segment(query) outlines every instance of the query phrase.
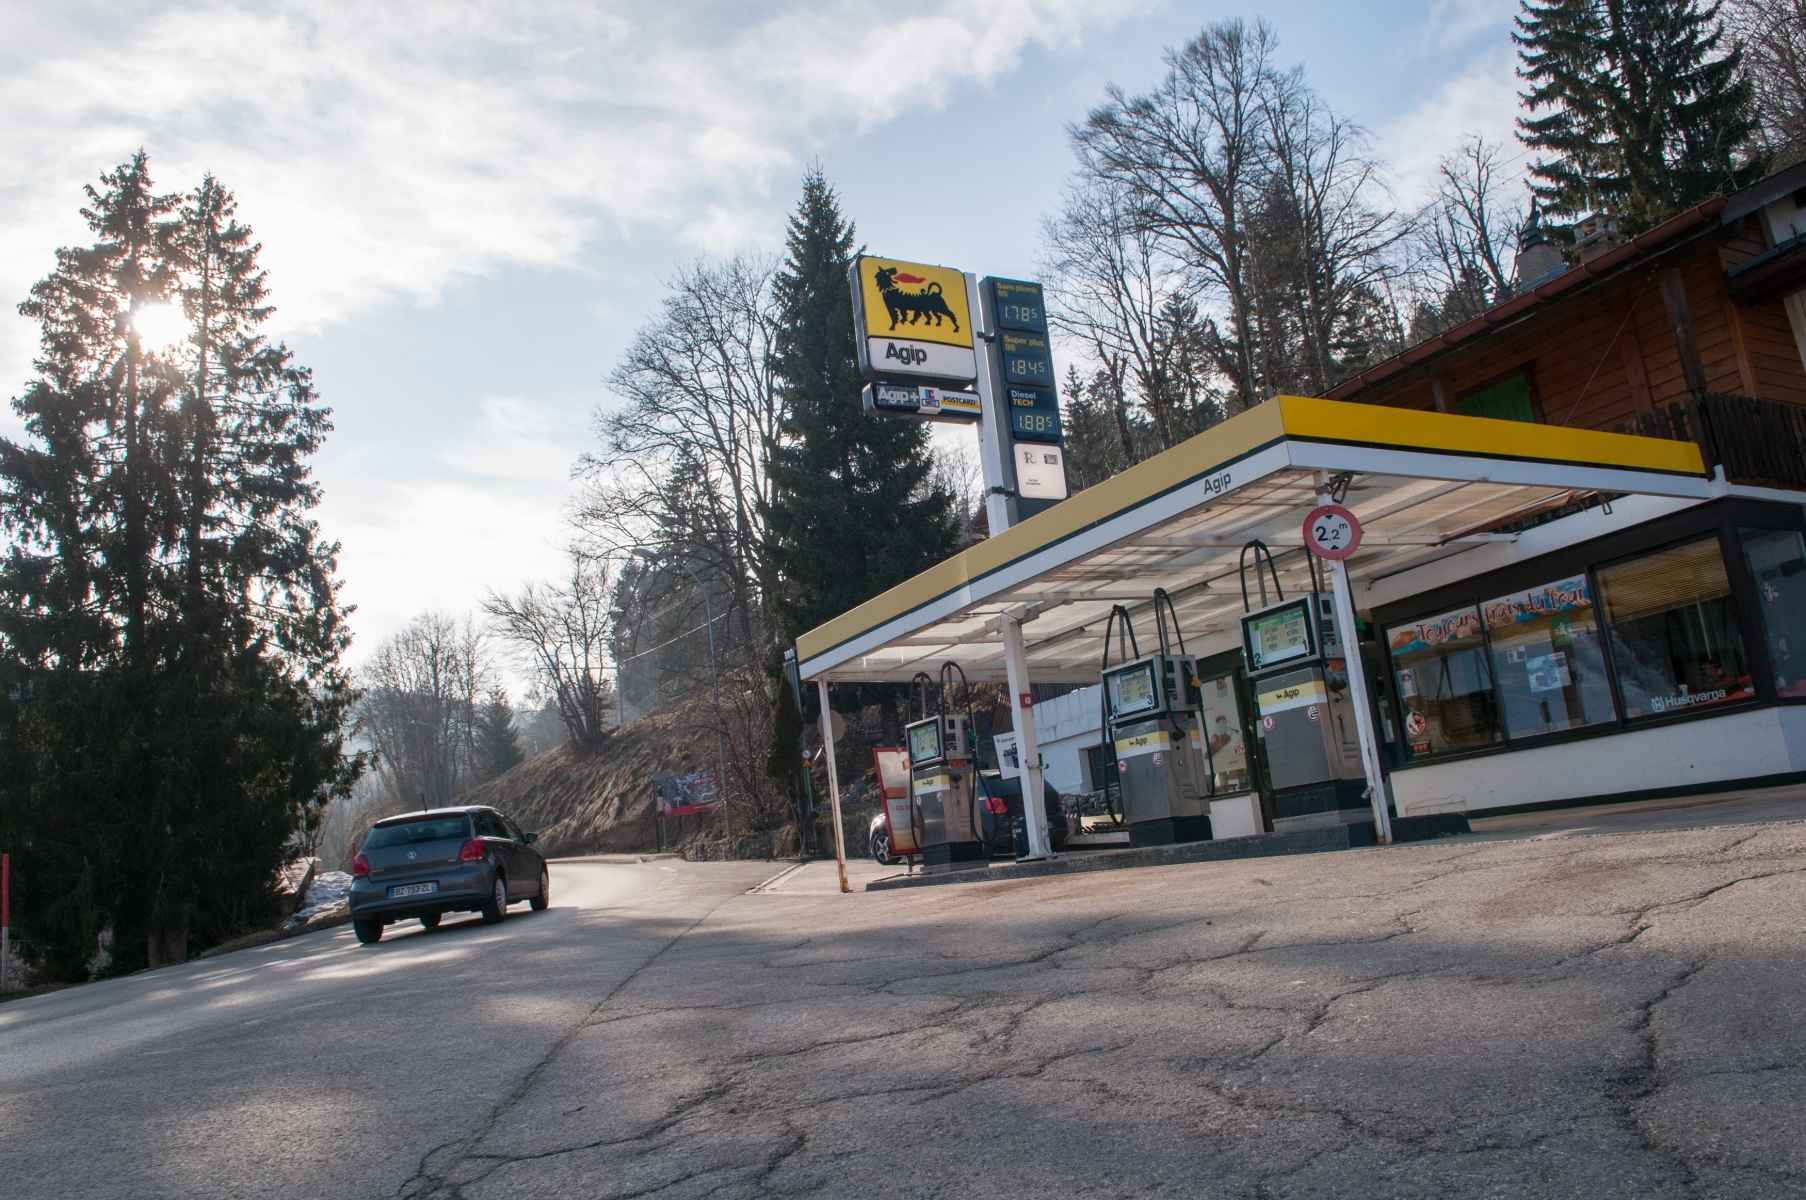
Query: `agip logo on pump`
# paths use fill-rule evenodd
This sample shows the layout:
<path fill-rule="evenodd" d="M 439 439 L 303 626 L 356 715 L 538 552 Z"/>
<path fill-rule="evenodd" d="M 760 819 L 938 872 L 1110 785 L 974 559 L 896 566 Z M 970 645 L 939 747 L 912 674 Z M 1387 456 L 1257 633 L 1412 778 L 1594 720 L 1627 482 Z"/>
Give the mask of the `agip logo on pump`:
<path fill-rule="evenodd" d="M 965 383 L 977 379 L 976 352 L 964 275 L 951 268 L 864 256 L 855 259 L 849 272 L 858 329 L 860 368 L 866 379 L 912 377 Z"/>

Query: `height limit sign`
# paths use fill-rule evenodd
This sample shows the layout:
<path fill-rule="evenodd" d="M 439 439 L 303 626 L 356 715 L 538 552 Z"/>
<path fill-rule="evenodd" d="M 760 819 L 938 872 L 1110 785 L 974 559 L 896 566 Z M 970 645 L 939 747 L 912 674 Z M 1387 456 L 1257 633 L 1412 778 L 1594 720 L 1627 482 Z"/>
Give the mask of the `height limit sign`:
<path fill-rule="evenodd" d="M 1361 525 L 1353 513 L 1341 505 L 1330 504 L 1320 506 L 1311 511 L 1305 519 L 1303 530 L 1305 545 L 1310 552 L 1325 559 L 1338 560 L 1346 559 L 1359 548 L 1362 537 Z"/>

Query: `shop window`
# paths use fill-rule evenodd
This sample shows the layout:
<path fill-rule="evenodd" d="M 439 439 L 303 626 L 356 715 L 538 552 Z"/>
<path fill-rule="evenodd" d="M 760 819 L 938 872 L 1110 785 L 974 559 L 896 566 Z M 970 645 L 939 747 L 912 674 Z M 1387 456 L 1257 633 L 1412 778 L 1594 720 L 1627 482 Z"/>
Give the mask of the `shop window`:
<path fill-rule="evenodd" d="M 1211 776 L 1209 790 L 1212 795 L 1245 791 L 1251 787 L 1249 764 L 1243 724 L 1236 696 L 1235 676 L 1230 674 L 1203 681 L 1201 692 L 1201 725 L 1206 739 L 1208 764 Z"/>
<path fill-rule="evenodd" d="M 1483 602 L 1482 613 L 1491 646 L 1491 659 L 1508 737 L 1520 738 L 1614 720 L 1615 714 L 1593 602 L 1584 574 Z"/>
<path fill-rule="evenodd" d="M 1743 530 L 1742 542 L 1745 558 L 1756 585 L 1766 647 L 1777 693 L 1783 697 L 1806 697 L 1806 540 L 1799 532 Z"/>
<path fill-rule="evenodd" d="M 1387 629 L 1387 639 L 1409 755 L 1413 759 L 1488 746 L 1503 739 L 1478 607 L 1467 607 Z"/>
<path fill-rule="evenodd" d="M 1644 557 L 1597 570 L 1600 601 L 1626 717 L 1637 718 L 1737 701 L 1755 695 L 1741 634 L 1733 609 L 1729 583 L 1718 540 L 1713 537 L 1666 549 Z"/>
<path fill-rule="evenodd" d="M 1456 410 L 1460 415 L 1527 422 L 1535 422 L 1537 418 L 1527 375 L 1520 373 L 1476 392 L 1457 401 Z"/>

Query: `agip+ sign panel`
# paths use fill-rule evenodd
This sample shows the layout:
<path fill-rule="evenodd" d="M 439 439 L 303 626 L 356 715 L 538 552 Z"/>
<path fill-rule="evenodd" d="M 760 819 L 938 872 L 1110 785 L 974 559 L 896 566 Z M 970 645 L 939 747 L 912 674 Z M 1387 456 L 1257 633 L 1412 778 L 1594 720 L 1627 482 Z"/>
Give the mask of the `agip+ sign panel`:
<path fill-rule="evenodd" d="M 975 343 L 963 274 L 951 268 L 860 255 L 849 268 L 859 334 L 860 369 L 867 378 L 904 376 L 963 382 L 977 379 Z"/>

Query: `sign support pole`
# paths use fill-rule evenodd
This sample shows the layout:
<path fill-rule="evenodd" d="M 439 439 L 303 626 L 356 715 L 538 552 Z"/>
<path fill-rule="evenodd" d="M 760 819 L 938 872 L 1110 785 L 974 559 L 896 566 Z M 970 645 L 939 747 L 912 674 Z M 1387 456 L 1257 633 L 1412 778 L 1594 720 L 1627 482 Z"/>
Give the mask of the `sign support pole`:
<path fill-rule="evenodd" d="M 1025 821 L 1029 850 L 1025 862 L 1052 858 L 1046 824 L 1043 773 L 1034 720 L 1032 694 L 1020 621 L 1006 612 L 996 618 L 1003 636 L 1007 679 L 1015 715 L 1013 721 L 1022 768 L 1021 778 Z"/>
<path fill-rule="evenodd" d="M 1009 495 L 1014 489 L 1014 465 L 1009 456 L 1011 443 L 1006 415 L 998 401 L 998 382 L 994 367 L 995 357 L 992 352 L 995 332 L 986 316 L 978 275 L 965 272 L 969 311 L 974 328 L 977 374 L 976 387 L 981 399 L 981 417 L 978 430 L 982 478 L 985 489 L 985 505 L 990 536 L 995 536 L 1011 526 Z"/>
<path fill-rule="evenodd" d="M 1358 741 L 1371 804 L 1377 841 L 1384 846 L 1393 842 L 1387 793 L 1370 704 L 1370 691 L 1367 683 L 1350 583 L 1344 561 L 1339 558 L 1324 560 L 1332 585 L 1332 599 L 1336 624 L 1341 635 L 1349 686 L 1352 696 Z M 1318 504 L 1331 504 L 1332 500 L 1320 473 Z"/>
<path fill-rule="evenodd" d="M 851 893 L 847 875 L 846 856 L 832 721 L 832 714 L 829 704 L 828 684 L 825 678 L 818 681 L 825 763 L 829 783 L 835 847 L 838 866 L 840 892 Z"/>

